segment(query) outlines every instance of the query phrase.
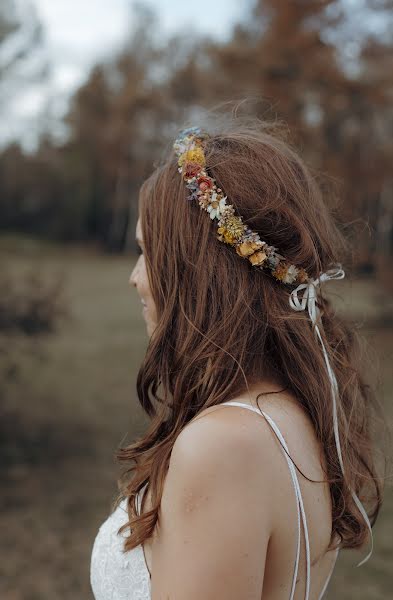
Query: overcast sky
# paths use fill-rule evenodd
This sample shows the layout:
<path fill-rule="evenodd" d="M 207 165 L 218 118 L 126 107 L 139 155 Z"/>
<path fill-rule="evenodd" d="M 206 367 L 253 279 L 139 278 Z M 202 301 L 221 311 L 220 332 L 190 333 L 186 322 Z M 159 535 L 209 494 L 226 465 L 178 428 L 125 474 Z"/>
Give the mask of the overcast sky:
<path fill-rule="evenodd" d="M 6 103 L 1 106 L 2 112 L 0 122 L 0 146 L 12 138 L 21 139 L 25 147 L 33 146 L 43 125 L 50 123 L 53 130 L 61 134 L 60 119 L 67 109 L 67 102 L 72 93 L 86 78 L 92 64 L 116 51 L 132 29 L 132 0 L 15 0 L 26 15 L 26 3 L 32 2 L 44 29 L 44 45 L 41 54 L 49 59 L 50 75 L 44 83 L 25 86 Z M 245 18 L 254 4 L 254 0 L 198 0 L 192 3 L 181 0 L 144 0 L 143 4 L 152 7 L 158 18 L 160 36 L 163 40 L 177 31 L 190 32 L 190 35 L 209 34 L 222 40 L 229 36 L 234 24 Z M 388 20 L 374 12 L 365 10 L 365 0 L 342 0 L 341 7 L 347 15 L 346 21 L 349 28 L 341 38 L 343 56 L 349 67 L 356 58 L 359 47 L 359 38 L 366 32 L 378 31 L 382 33 Z M 330 34 L 334 37 L 337 33 L 333 30 Z"/>
<path fill-rule="evenodd" d="M 55 117 L 64 113 L 67 101 L 72 92 L 85 79 L 92 64 L 116 50 L 126 37 L 132 25 L 131 0 L 32 0 L 45 31 L 44 54 L 49 55 L 50 75 L 49 80 L 43 84 L 26 86 L 8 105 L 7 114 L 2 116 L 0 124 L 0 144 L 13 137 L 19 137 L 27 147 L 33 143 L 47 115 L 49 100 L 52 112 Z M 229 35 L 234 24 L 240 20 L 252 3 L 250 0 L 200 0 L 193 2 L 184 2 L 184 0 L 147 0 L 143 3 L 152 7 L 158 15 L 160 31 L 163 38 L 179 30 L 211 34 L 223 40 Z M 22 7 L 25 0 L 19 0 Z"/>

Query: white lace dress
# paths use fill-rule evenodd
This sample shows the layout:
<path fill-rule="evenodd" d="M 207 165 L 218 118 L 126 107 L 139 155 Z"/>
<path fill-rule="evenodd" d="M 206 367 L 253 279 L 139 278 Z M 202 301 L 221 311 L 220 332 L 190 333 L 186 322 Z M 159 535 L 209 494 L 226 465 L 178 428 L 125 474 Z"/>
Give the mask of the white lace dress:
<path fill-rule="evenodd" d="M 118 530 L 128 519 L 125 500 L 123 501 L 101 526 L 94 543 L 91 561 L 91 584 L 96 600 L 151 600 L 151 589 L 150 574 L 146 564 L 144 552 L 141 545 L 126 553 L 123 552 L 125 531 L 122 535 L 118 535 Z M 276 423 L 264 412 L 260 413 L 257 409 L 241 402 L 228 401 L 220 404 L 238 406 L 254 411 L 265 419 L 281 443 L 283 454 L 290 472 L 294 490 L 294 495 L 297 506 L 298 534 L 291 590 L 288 600 L 293 600 L 298 579 L 300 544 L 302 532 L 305 540 L 306 558 L 306 581 L 305 600 L 309 600 L 310 596 L 311 570 L 310 545 L 304 504 L 296 471 L 290 458 L 289 450 L 283 437 Z M 334 566 L 334 564 L 318 598 L 322 600 L 328 585 Z M 145 485 L 137 496 L 137 509 L 139 513 Z"/>
<path fill-rule="evenodd" d="M 101 526 L 96 537 L 92 551 L 91 562 L 90 580 L 95 600 L 151 600 L 150 575 L 145 560 L 144 552 L 141 544 L 129 552 L 123 553 L 124 539 L 128 533 L 128 529 L 118 536 L 118 530 L 128 519 L 126 500 L 123 500 L 116 509 Z M 138 498 L 138 510 L 140 506 L 141 494 Z"/>

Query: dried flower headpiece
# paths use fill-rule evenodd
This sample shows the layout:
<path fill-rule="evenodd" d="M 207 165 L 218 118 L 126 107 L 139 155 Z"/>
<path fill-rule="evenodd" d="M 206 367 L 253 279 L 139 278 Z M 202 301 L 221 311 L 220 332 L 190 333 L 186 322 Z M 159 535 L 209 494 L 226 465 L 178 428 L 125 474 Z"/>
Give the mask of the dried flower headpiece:
<path fill-rule="evenodd" d="M 209 135 L 196 126 L 181 131 L 173 146 L 175 152 L 178 158 L 178 169 L 187 183 L 186 187 L 190 190 L 189 200 L 198 200 L 199 206 L 210 214 L 210 218 L 218 222 L 217 236 L 218 240 L 234 247 L 240 257 L 247 258 L 254 267 L 269 269 L 276 279 L 286 284 L 301 284 L 309 281 L 309 277 L 305 270 L 289 263 L 277 250 L 274 246 L 270 246 L 260 238 L 258 233 L 250 229 L 243 221 L 241 215 L 236 215 L 233 205 L 229 203 L 221 188 L 217 187 L 215 180 L 209 176 L 206 170 L 206 160 L 203 146 Z"/>

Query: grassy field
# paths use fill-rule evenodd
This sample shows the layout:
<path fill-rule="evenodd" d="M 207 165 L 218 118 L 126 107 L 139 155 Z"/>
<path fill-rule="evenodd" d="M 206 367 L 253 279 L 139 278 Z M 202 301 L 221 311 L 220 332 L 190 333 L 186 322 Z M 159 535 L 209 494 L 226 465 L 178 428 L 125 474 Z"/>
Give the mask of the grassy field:
<path fill-rule="evenodd" d="M 19 379 L 2 384 L 1 413 L 4 433 L 1 442 L 1 517 L 0 559 L 4 575 L 0 581 L 0 597 L 4 600 L 85 600 L 92 597 L 89 582 L 89 564 L 92 545 L 98 528 L 108 512 L 116 491 L 117 468 L 113 460 L 113 452 L 127 434 L 130 439 L 143 431 L 146 421 L 135 395 L 135 377 L 147 343 L 140 301 L 127 282 L 134 259 L 125 257 L 101 256 L 92 250 L 44 246 L 29 242 L 14 244 L 4 239 L 0 247 L 0 259 L 6 259 L 17 276 L 31 266 L 42 271 L 47 279 L 62 275 L 71 317 L 63 322 L 57 334 L 43 340 L 38 346 L 18 340 L 14 342 L 21 368 Z M 385 600 L 393 596 L 392 550 L 393 494 L 389 486 L 384 508 L 375 529 L 375 554 L 365 567 L 355 568 L 360 557 L 355 553 L 343 552 L 331 583 L 328 600 Z M 368 281 L 355 284 L 341 283 L 342 307 L 362 322 L 373 351 L 372 365 L 381 371 L 380 393 L 386 405 L 388 420 L 393 418 L 391 399 L 393 388 L 391 303 Z"/>

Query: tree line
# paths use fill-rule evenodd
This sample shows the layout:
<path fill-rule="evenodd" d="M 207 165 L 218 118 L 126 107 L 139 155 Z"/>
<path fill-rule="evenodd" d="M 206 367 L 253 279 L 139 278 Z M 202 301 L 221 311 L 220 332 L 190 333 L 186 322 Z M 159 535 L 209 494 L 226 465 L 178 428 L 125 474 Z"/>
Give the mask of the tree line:
<path fill-rule="evenodd" d="M 343 222 L 359 222 L 356 250 L 359 262 L 373 266 L 381 257 L 387 260 L 392 253 L 393 231 L 393 139 L 392 134 L 393 42 L 383 31 L 391 31 L 392 13 L 390 0 L 362 2 L 365 15 L 380 16 L 381 29 L 358 32 L 340 0 L 257 0 L 226 41 L 193 34 L 192 26 L 160 45 L 159 25 L 155 14 L 141 4 L 135 6 L 136 24 L 126 44 L 116 56 L 93 67 L 87 80 L 72 97 L 65 121 L 68 133 L 66 141 L 59 144 L 48 132 L 42 134 L 38 148 L 33 154 L 26 154 L 17 142 L 8 145 L 0 154 L 0 220 L 2 230 L 17 231 L 68 241 L 94 240 L 113 252 L 132 247 L 139 186 L 174 137 L 175 127 L 202 108 L 209 108 L 223 101 L 246 98 L 258 99 L 249 109 L 261 118 L 279 118 L 287 123 L 293 140 L 324 185 L 334 184 L 340 200 L 337 207 Z M 0 52 L 2 42 L 0 13 Z"/>

